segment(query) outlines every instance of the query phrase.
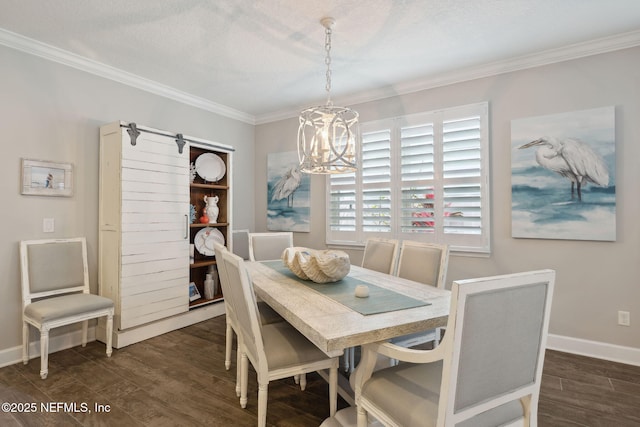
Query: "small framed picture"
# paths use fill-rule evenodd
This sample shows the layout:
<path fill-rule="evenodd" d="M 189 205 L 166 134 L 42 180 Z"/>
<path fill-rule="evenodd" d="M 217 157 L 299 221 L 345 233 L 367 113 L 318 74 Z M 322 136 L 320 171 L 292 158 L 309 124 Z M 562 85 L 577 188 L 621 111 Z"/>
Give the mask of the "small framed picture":
<path fill-rule="evenodd" d="M 189 299 L 190 301 L 194 301 L 201 298 L 201 294 L 199 292 L 197 287 L 194 282 L 190 282 L 189 287 Z"/>
<path fill-rule="evenodd" d="M 70 163 L 62 163 L 36 160 L 22 159 L 22 183 L 21 194 L 26 195 L 55 196 L 71 197 L 73 194 L 73 165 Z"/>

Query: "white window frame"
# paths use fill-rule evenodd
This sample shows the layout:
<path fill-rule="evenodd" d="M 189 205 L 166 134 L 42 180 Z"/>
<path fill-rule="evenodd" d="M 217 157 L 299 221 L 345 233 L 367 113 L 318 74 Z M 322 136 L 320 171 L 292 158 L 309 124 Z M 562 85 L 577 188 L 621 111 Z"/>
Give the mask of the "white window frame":
<path fill-rule="evenodd" d="M 390 232 L 364 232 L 362 223 L 363 189 L 361 169 L 356 172 L 355 188 L 356 196 L 356 231 L 331 231 L 331 176 L 326 178 L 326 243 L 330 246 L 362 246 L 368 237 L 380 237 L 448 244 L 451 251 L 463 254 L 490 254 L 491 223 L 490 210 L 491 201 L 490 196 L 489 127 L 488 102 L 474 104 L 362 123 L 361 128 L 362 134 L 372 131 L 387 129 L 391 130 L 391 199 L 392 207 Z M 443 179 L 442 163 L 443 155 L 442 123 L 446 121 L 472 117 L 477 115 L 480 119 L 480 199 L 481 233 L 477 235 L 443 233 L 443 227 L 436 227 L 433 233 L 401 233 L 401 200 L 402 192 L 400 150 L 400 131 L 401 127 L 430 123 L 434 123 L 434 189 L 436 193 L 434 221 L 440 224 L 444 210 L 442 192 L 450 179 Z M 362 159 L 362 151 L 357 158 Z"/>

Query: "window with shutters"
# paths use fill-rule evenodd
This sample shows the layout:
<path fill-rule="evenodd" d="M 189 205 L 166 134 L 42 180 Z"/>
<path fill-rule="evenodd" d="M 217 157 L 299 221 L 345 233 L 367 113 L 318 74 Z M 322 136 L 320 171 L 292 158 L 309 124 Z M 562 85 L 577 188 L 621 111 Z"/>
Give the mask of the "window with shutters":
<path fill-rule="evenodd" d="M 490 249 L 488 103 L 483 103 L 361 124 L 362 139 L 359 169 L 354 173 L 342 175 L 330 175 L 327 179 L 327 244 L 361 245 L 370 237 L 382 237 L 423 241 L 449 244 L 453 251 L 489 253 Z"/>

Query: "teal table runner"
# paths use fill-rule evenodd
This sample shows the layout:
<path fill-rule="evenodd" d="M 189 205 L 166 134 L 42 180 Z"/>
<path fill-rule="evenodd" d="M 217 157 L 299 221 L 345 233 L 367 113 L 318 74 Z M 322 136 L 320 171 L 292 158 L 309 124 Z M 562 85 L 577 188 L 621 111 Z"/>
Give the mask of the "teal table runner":
<path fill-rule="evenodd" d="M 284 265 L 283 262 L 279 261 L 264 261 L 263 264 L 292 279 L 364 315 L 369 315 L 412 308 L 430 305 L 430 303 L 415 299 L 352 277 L 348 276 L 337 282 L 325 284 L 321 284 L 308 280 L 303 280 L 299 278 Z M 369 297 L 365 298 L 359 298 L 354 295 L 355 289 L 357 285 L 366 285 L 369 289 Z"/>

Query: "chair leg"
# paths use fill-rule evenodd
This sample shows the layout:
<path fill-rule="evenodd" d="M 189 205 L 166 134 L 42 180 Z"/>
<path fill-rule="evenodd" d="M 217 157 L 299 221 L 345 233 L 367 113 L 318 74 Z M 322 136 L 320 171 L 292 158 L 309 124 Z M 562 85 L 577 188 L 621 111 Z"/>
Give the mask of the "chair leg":
<path fill-rule="evenodd" d="M 40 375 L 42 379 L 46 379 L 48 374 L 48 349 L 49 331 L 44 329 L 40 330 L 41 361 L 41 366 Z"/>
<path fill-rule="evenodd" d="M 304 373 L 302 374 L 300 374 L 300 376 L 299 381 L 301 390 L 304 391 L 306 388 L 307 383 L 306 374 Z"/>
<path fill-rule="evenodd" d="M 242 408 L 246 408 L 247 402 L 247 396 L 248 374 L 248 359 L 246 353 L 242 352 L 241 359 L 241 373 L 240 390 L 241 388 L 240 404 Z"/>
<path fill-rule="evenodd" d="M 226 337 L 225 360 L 225 369 L 229 371 L 231 364 L 230 357 L 231 359 L 231 354 L 233 338 L 233 331 L 230 323 L 228 321 L 226 324 Z"/>
<path fill-rule="evenodd" d="M 355 368 L 355 347 L 351 347 L 349 350 L 349 373 L 353 373 L 353 372 Z"/>
<path fill-rule="evenodd" d="M 241 396 L 241 354 L 239 347 L 236 353 L 236 392 L 237 398 Z"/>
<path fill-rule="evenodd" d="M 267 406 L 268 396 L 268 383 L 266 384 L 259 384 L 258 387 L 258 427 L 265 427 L 266 425 Z"/>
<path fill-rule="evenodd" d="M 81 343 L 82 347 L 86 347 L 86 346 L 88 339 L 88 320 L 84 320 L 86 321 L 82 321 L 82 341 Z"/>
<path fill-rule="evenodd" d="M 29 358 L 29 324 L 25 322 L 23 322 L 23 343 L 22 356 L 23 364 L 28 364 Z"/>
<path fill-rule="evenodd" d="M 107 357 L 111 357 L 112 353 L 112 348 L 113 320 L 113 314 L 109 314 L 108 316 L 107 314 L 106 329 L 106 351 Z"/>

